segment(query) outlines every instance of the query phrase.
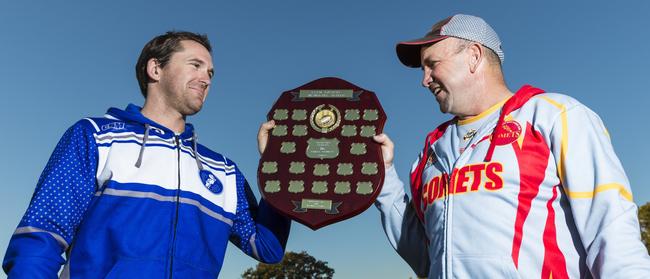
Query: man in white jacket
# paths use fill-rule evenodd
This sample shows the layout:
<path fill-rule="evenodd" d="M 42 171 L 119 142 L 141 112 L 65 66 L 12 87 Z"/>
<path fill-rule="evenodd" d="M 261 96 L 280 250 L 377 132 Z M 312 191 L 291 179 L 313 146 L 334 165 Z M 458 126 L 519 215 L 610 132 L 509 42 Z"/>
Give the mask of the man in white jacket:
<path fill-rule="evenodd" d="M 650 258 L 641 241 L 637 213 L 627 177 L 612 147 L 608 133 L 599 117 L 591 110 L 571 97 L 524 85 L 515 94 L 506 87 L 501 69 L 504 58 L 500 40 L 495 31 L 480 17 L 458 14 L 437 22 L 423 38 L 399 43 L 396 48 L 400 62 L 409 67 L 421 67 L 423 74 L 422 85 L 431 91 L 443 112 L 455 116 L 427 135 L 423 149 L 412 168 L 410 176 L 411 199 L 406 194 L 392 164 L 393 144 L 386 135 L 375 136 L 375 140 L 383 145 L 386 174 L 385 183 L 376 204 L 382 214 L 382 223 L 391 244 L 420 277 L 440 278 L 650 278 Z"/>

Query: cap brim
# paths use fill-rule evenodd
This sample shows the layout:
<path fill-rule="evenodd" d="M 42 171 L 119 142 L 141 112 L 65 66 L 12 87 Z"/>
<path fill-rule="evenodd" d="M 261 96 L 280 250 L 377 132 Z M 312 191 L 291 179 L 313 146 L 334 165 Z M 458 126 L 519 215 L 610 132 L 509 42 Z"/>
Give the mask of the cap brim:
<path fill-rule="evenodd" d="M 397 55 L 401 63 L 408 67 L 417 68 L 421 67 L 421 60 L 420 53 L 422 45 L 432 44 L 442 40 L 448 37 L 443 35 L 441 36 L 431 36 L 408 41 L 401 42 L 397 44 L 396 49 Z"/>

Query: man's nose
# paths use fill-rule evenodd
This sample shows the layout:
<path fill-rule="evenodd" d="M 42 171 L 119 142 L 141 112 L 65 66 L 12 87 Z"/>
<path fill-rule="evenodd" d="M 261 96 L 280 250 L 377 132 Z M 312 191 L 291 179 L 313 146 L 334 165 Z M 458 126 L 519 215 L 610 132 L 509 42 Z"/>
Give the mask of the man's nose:
<path fill-rule="evenodd" d="M 427 87 L 428 89 L 429 85 L 433 82 L 433 79 L 431 75 L 431 71 L 427 70 L 424 70 L 423 72 L 422 85 L 423 87 Z"/>
<path fill-rule="evenodd" d="M 202 74 L 199 81 L 206 87 L 210 85 L 211 83 L 211 77 L 209 73 L 207 72 L 206 72 Z"/>
<path fill-rule="evenodd" d="M 208 79 L 206 80 L 200 80 L 199 82 L 203 88 L 204 89 L 206 89 L 210 84 L 210 80 Z"/>

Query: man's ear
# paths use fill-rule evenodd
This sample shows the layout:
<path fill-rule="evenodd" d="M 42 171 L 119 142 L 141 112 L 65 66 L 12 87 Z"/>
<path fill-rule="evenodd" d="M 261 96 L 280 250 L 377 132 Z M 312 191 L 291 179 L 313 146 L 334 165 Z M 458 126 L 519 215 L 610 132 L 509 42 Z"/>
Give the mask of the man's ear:
<path fill-rule="evenodd" d="M 157 59 L 153 58 L 152 58 L 147 61 L 147 73 L 149 77 L 151 80 L 156 82 L 160 80 L 161 69 L 160 64 Z"/>
<path fill-rule="evenodd" d="M 468 63 L 470 68 L 470 72 L 472 73 L 476 72 L 484 57 L 483 47 L 480 44 L 476 43 L 472 43 L 468 48 L 469 54 L 470 52 L 470 57 Z"/>

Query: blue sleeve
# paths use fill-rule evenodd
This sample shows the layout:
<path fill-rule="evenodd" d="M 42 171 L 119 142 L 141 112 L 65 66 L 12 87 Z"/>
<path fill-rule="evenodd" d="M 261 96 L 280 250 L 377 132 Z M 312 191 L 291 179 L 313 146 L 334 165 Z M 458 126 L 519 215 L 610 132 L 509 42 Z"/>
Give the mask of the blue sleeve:
<path fill-rule="evenodd" d="M 91 128 L 85 120 L 81 120 L 67 130 L 57 145 L 41 175 L 27 210 L 10 240 L 3 262 L 3 268 L 10 278 L 58 278 L 57 274 L 64 260 L 61 254 L 67 249 L 72 241 L 75 232 L 94 194 L 96 182 L 95 177 L 97 165 L 97 149 Z"/>
<path fill-rule="evenodd" d="M 241 249 L 245 253 L 262 262 L 267 263 L 277 263 L 281 261 L 283 256 L 290 230 L 291 221 L 279 213 L 272 208 L 262 199 L 259 205 L 242 173 L 237 168 L 236 172 L 237 180 L 237 196 L 238 201 L 236 215 L 231 231 L 231 242 Z"/>

